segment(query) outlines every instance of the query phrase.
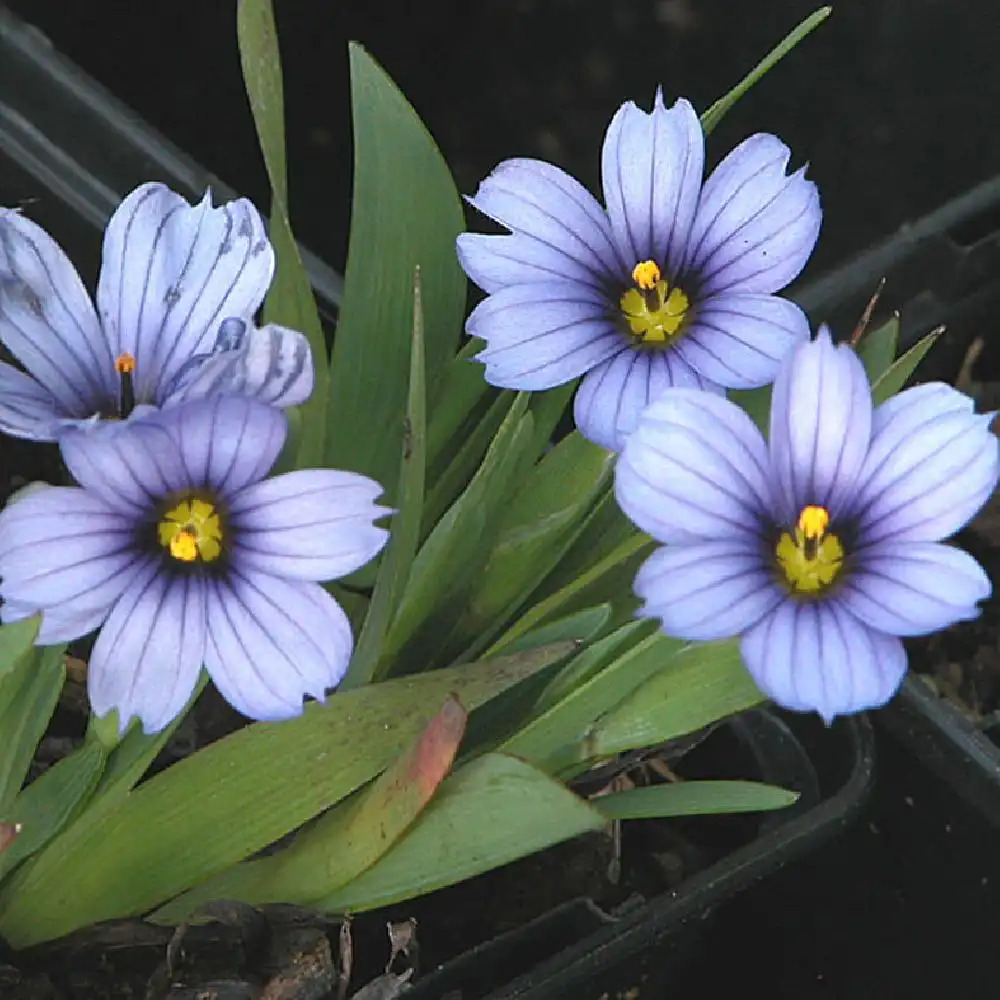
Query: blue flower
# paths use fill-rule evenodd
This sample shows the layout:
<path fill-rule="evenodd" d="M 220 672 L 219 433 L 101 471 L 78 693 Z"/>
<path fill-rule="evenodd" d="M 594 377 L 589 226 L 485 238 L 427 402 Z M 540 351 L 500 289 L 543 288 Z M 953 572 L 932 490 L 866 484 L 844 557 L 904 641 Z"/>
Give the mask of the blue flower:
<path fill-rule="evenodd" d="M 72 264 L 51 237 L 17 211 L 0 209 L 0 340 L 26 370 L 0 363 L 0 431 L 32 440 L 56 440 L 64 428 L 100 417 L 127 417 L 136 404 L 162 407 L 215 392 L 239 393 L 282 407 L 305 402 L 313 388 L 313 368 L 308 342 L 302 334 L 272 324 L 257 330 L 252 318 L 263 299 L 274 272 L 274 255 L 257 210 L 244 199 L 214 208 L 208 193 L 196 207 L 162 185 L 150 183 L 136 188 L 121 204 L 107 225 L 95 308 Z"/>
<path fill-rule="evenodd" d="M 264 480 L 285 442 L 287 423 L 281 411 L 241 397 L 217 396 L 111 425 L 101 435 L 70 428 L 59 440 L 64 460 L 81 487 L 43 487 L 0 512 L 0 614 L 5 623 L 43 611 L 39 644 L 67 641 L 101 628 L 90 659 L 88 681 L 91 704 L 99 717 L 117 708 L 122 728 L 136 715 L 147 732 L 159 731 L 183 709 L 203 665 L 223 695 L 241 712 L 256 719 L 280 719 L 300 713 L 304 694 L 319 698 L 343 677 L 352 651 L 352 632 L 342 609 L 317 581 L 341 577 L 368 562 L 384 545 L 388 532 L 372 523 L 388 511 L 373 502 L 383 488 L 361 474 L 325 469 L 298 470 Z"/>
<path fill-rule="evenodd" d="M 623 450 L 616 473 L 616 494 L 621 508 L 641 528 L 663 544 L 639 570 L 634 588 L 645 603 L 641 615 L 659 618 L 666 633 L 697 641 L 740 635 L 742 655 L 759 688 L 781 705 L 797 710 L 816 710 L 824 719 L 884 704 L 899 687 L 907 665 L 901 637 L 923 635 L 979 614 L 977 603 L 991 594 L 991 583 L 979 564 L 965 552 L 941 542 L 968 522 L 995 489 L 998 473 L 998 440 L 989 427 L 993 415 L 975 415 L 971 398 L 941 383 L 930 383 L 906 390 L 874 409 L 864 368 L 848 345 L 834 346 L 823 328 L 815 340 L 800 346 L 785 362 L 775 382 L 768 444 L 743 411 L 724 399 L 692 390 L 672 389 L 650 406 Z"/>
<path fill-rule="evenodd" d="M 481 184 L 470 204 L 511 231 L 509 235 L 462 234 L 458 239 L 458 256 L 468 276 L 490 295 L 472 312 L 466 329 L 488 345 L 479 355 L 491 384 L 519 389 L 542 390 L 585 376 L 575 401 L 575 421 L 583 434 L 598 444 L 618 451 L 646 405 L 667 387 L 750 388 L 771 382 L 785 353 L 810 335 L 806 318 L 796 305 L 774 295 L 802 270 L 818 238 L 821 214 L 816 186 L 804 178 L 804 168 L 787 177 L 788 148 L 771 134 L 755 134 L 731 151 L 703 184 L 704 138 L 695 110 L 683 98 L 667 110 L 658 91 L 651 114 L 628 102 L 616 112 L 605 137 L 601 164 L 606 211 L 578 182 L 551 164 L 529 159 L 504 160 Z"/>

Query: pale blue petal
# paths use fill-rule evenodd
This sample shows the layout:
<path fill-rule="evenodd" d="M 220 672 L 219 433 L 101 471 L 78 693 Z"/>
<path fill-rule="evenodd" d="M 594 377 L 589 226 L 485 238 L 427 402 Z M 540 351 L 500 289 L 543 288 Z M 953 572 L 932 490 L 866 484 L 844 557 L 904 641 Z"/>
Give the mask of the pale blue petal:
<path fill-rule="evenodd" d="M 744 545 L 757 544 L 769 504 L 766 447 L 758 429 L 741 409 L 727 400 L 697 390 L 670 389 L 651 405 L 626 443 L 615 470 L 615 494 L 620 507 L 637 526 L 665 544 L 740 539 Z"/>
<path fill-rule="evenodd" d="M 206 579 L 194 574 L 167 574 L 158 558 L 151 557 L 113 608 L 96 641 L 89 663 L 88 692 L 95 715 L 102 717 L 115 708 L 119 712 L 120 732 L 124 732 L 132 717 L 138 717 L 146 734 L 160 731 L 181 712 L 193 692 L 204 657 L 206 640 Z"/>
<path fill-rule="evenodd" d="M 71 487 L 43 487 L 0 511 L 0 594 L 4 602 L 5 622 L 43 611 L 42 643 L 69 641 L 90 632 L 105 617 L 113 604 L 133 580 L 141 561 L 135 547 L 135 525 L 132 519 L 84 490 Z"/>
<path fill-rule="evenodd" d="M 740 649 L 745 662 L 759 688 L 779 705 L 797 711 L 816 711 L 828 724 L 835 717 L 885 705 L 898 689 L 906 672 L 906 655 L 899 638 L 873 630 L 856 618 L 835 600 L 810 602 L 787 599 L 743 636 Z"/>
<path fill-rule="evenodd" d="M 571 177 L 555 166 L 534 159 L 518 158 L 501 162 L 480 185 L 475 195 L 467 200 L 480 212 L 511 230 L 548 249 L 554 265 L 569 277 L 584 277 L 589 281 L 604 282 L 622 274 L 623 266 L 617 257 L 607 216 L 590 193 Z"/>
<path fill-rule="evenodd" d="M 640 416 L 647 406 L 669 388 L 675 387 L 700 389 L 720 396 L 724 390 L 704 379 L 674 350 L 644 351 L 629 347 L 589 371 L 577 392 L 574 403 L 574 419 L 582 434 L 595 443 L 614 451 L 619 451 L 636 426 Z"/>
<path fill-rule="evenodd" d="M 944 628 L 958 621 L 977 618 L 981 609 L 976 605 L 990 596 L 992 588 L 989 578 L 976 560 L 960 549 L 934 542 L 910 542 L 899 544 L 895 540 L 875 545 L 854 556 L 850 576 L 839 596 L 845 606 L 861 620 L 879 631 L 900 636 L 924 635 Z"/>
<path fill-rule="evenodd" d="M 606 288 L 606 281 L 592 273 L 585 265 L 554 250 L 547 244 L 521 233 L 509 235 L 488 235 L 464 232 L 457 237 L 456 246 L 459 262 L 468 277 L 487 293 L 494 293 L 513 285 L 555 282 L 572 282 L 593 292 L 603 293 Z"/>
<path fill-rule="evenodd" d="M 782 362 L 794 348 L 808 340 L 810 335 L 808 319 L 799 307 L 790 301 L 775 296 L 725 293 L 698 304 L 690 326 L 676 344 L 676 351 L 706 379 L 727 388 L 747 389 L 766 385 L 774 380 Z"/>
<path fill-rule="evenodd" d="M 523 284 L 506 288 L 489 296 L 474 309 L 467 323 L 468 333 L 485 341 L 488 346 L 475 357 L 486 365 L 485 378 L 490 384 L 525 390 L 545 389 L 571 381 L 622 349 L 628 342 L 608 314 L 608 305 L 604 296 L 583 286 L 561 281 L 548 284 Z"/>
<path fill-rule="evenodd" d="M 880 541 L 937 541 L 953 534 L 969 521 L 991 495 L 997 483 L 1000 454 L 996 435 L 990 430 L 992 415 L 975 415 L 970 398 L 941 384 L 908 389 L 876 410 L 877 430 L 859 478 L 852 514 L 859 522 L 862 543 L 868 544 Z"/>
<path fill-rule="evenodd" d="M 277 459 L 284 444 L 287 432 L 287 420 L 282 412 L 251 399 L 235 396 L 216 396 L 191 402 L 162 412 L 158 420 L 172 435 L 181 454 L 188 484 L 193 487 L 210 487 L 222 496 L 228 496 L 265 477 Z"/>
<path fill-rule="evenodd" d="M 855 352 L 847 345 L 834 346 L 825 328 L 821 328 L 815 340 L 798 347 L 780 370 L 774 384 L 770 422 L 770 449 L 777 488 L 778 518 L 787 525 L 795 524 L 804 505 L 826 506 L 835 522 L 853 501 L 858 479 L 869 446 L 872 415 L 871 395 L 866 373 Z"/>
<path fill-rule="evenodd" d="M 642 111 L 632 102 L 627 102 L 617 111 L 606 133 L 602 153 L 602 182 L 614 237 L 628 274 L 639 261 L 652 260 L 664 267 L 671 278 L 677 277 L 684 259 L 690 230 L 695 216 L 704 166 L 704 138 L 697 115 L 688 101 L 679 98 L 669 110 L 663 103 L 662 94 L 658 89 L 651 114 Z"/>
<path fill-rule="evenodd" d="M 774 580 L 774 574 L 765 566 L 759 546 L 738 538 L 718 541 L 664 547 L 657 550 L 641 565 L 634 584 L 635 593 L 645 602 L 638 615 L 660 619 L 664 633 L 689 640 L 715 640 L 738 635 L 754 625 L 783 598 Z"/>
<path fill-rule="evenodd" d="M 98 309 L 114 356 L 127 351 L 136 358 L 135 384 L 137 400 L 160 404 L 160 395 L 172 384 L 178 371 L 191 356 L 211 350 L 220 322 L 229 317 L 250 318 L 260 306 L 273 275 L 274 255 L 259 214 L 245 198 L 213 208 L 209 192 L 195 207 L 160 183 L 147 183 L 136 189 L 119 205 L 105 233 L 102 267 L 97 292 Z"/>
<path fill-rule="evenodd" d="M 18 212 L 0 208 L 0 339 L 31 375 L 57 399 L 62 416 L 85 418 L 116 398 L 118 377 L 113 370 L 113 358 L 86 289 L 71 262 L 51 237 Z"/>
<path fill-rule="evenodd" d="M 334 599 L 317 583 L 284 580 L 257 572 L 242 575 L 234 573 L 229 582 L 211 580 L 206 667 L 220 692 L 236 709 L 248 717 L 261 720 L 280 720 L 301 714 L 304 695 L 319 699 L 340 681 L 346 672 L 354 642 L 346 615 Z"/>
<path fill-rule="evenodd" d="M 303 334 L 272 323 L 258 329 L 246 320 L 231 318 L 221 324 L 212 353 L 193 357 L 179 373 L 173 385 L 163 393 L 162 403 L 164 407 L 217 394 L 231 394 L 249 397 L 279 408 L 299 405 L 309 399 L 314 385 L 314 370 L 309 342 Z"/>
<path fill-rule="evenodd" d="M 801 272 L 817 242 L 822 217 L 816 185 L 804 178 L 804 168 L 786 177 L 786 168 L 791 151 L 773 135 L 757 134 L 744 141 L 727 155 L 704 184 L 691 234 L 685 272 L 696 276 L 703 295 L 726 291 L 768 294 L 781 290 Z"/>
<path fill-rule="evenodd" d="M 6 363 L 0 363 L 0 431 L 16 437 L 37 441 L 55 441 L 64 424 L 66 410 L 51 392 L 33 378 Z M 2 309 L 2 292 L 0 292 L 0 309 Z"/>
<path fill-rule="evenodd" d="M 179 448 L 155 412 L 147 417 L 124 423 L 106 422 L 86 427 L 70 428 L 60 436 L 60 449 L 66 466 L 80 485 L 112 507 L 134 518 L 147 517 L 160 500 L 191 485 L 182 462 Z"/>
<path fill-rule="evenodd" d="M 356 473 L 327 469 L 309 469 L 290 472 L 249 486 L 232 496 L 229 506 L 230 525 L 235 537 L 233 559 L 237 566 L 295 579 L 320 581 L 341 578 L 369 562 L 385 545 L 389 531 L 372 523 L 391 511 L 373 502 L 384 491 L 379 483 Z"/>

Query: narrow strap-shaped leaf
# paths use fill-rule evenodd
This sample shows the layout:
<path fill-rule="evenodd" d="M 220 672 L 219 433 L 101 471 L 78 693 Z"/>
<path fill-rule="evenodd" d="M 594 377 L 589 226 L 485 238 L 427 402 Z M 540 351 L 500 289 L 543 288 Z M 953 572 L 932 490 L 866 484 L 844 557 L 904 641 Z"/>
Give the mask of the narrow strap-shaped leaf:
<path fill-rule="evenodd" d="M 97 785 L 106 759 L 106 749 L 95 741 L 90 741 L 54 764 L 20 793 L 3 816 L 3 820 L 21 826 L 19 835 L 8 851 L 0 852 L 0 880 L 15 866 L 44 847 L 84 805 Z"/>
<path fill-rule="evenodd" d="M 491 442 L 501 427 L 518 395 L 511 390 L 504 390 L 488 397 L 491 401 L 487 409 L 478 415 L 475 423 L 459 441 L 455 442 L 455 450 L 451 455 L 438 455 L 439 469 L 429 470 L 428 481 L 429 487 L 424 508 L 422 537 L 428 536 L 448 509 L 454 504 L 462 492 L 468 485 L 482 462 Z M 523 400 L 521 405 L 527 410 L 527 400 Z"/>
<path fill-rule="evenodd" d="M 385 676 L 406 647 L 406 659 L 422 662 L 439 655 L 442 635 L 448 632 L 460 614 L 468 597 L 470 582 L 480 570 L 488 555 L 490 538 L 494 535 L 514 485 L 515 475 L 531 443 L 532 417 L 527 411 L 528 396 L 522 393 L 518 396 L 497 433 L 472 481 L 438 523 L 417 554 L 402 603 L 389 631 L 375 676 Z"/>
<path fill-rule="evenodd" d="M 866 333 L 862 338 L 858 347 L 858 355 L 864 367 L 870 383 L 874 385 L 889 368 L 896 357 L 900 324 L 899 318 L 896 314 L 881 326 Z"/>
<path fill-rule="evenodd" d="M 368 686 L 307 706 L 302 717 L 277 724 L 258 723 L 234 732 L 143 783 L 114 807 L 83 814 L 0 886 L 0 936 L 17 949 L 63 935 L 89 923 L 143 913 L 245 858 L 302 825 L 373 778 L 415 739 L 449 694 L 454 693 L 470 711 L 566 655 L 574 644 L 563 643 L 510 656 Z"/>
<path fill-rule="evenodd" d="M 402 449 L 398 512 L 393 519 L 389 543 L 379 566 L 375 587 L 361 633 L 347 674 L 341 686 L 342 692 L 372 680 L 389 624 L 399 606 L 419 544 L 424 495 L 426 465 L 426 438 L 424 334 L 420 274 L 419 268 L 414 274 L 412 347 L 410 357 L 410 381 L 407 412 L 407 432 Z"/>
<path fill-rule="evenodd" d="M 4 695 L 3 680 L 12 674 L 25 657 L 30 655 L 41 624 L 41 614 L 0 626 L 0 708 L 3 704 Z"/>
<path fill-rule="evenodd" d="M 138 724 L 132 727 L 110 753 L 94 793 L 87 802 L 87 810 L 108 807 L 123 798 L 141 778 L 182 722 L 207 683 L 209 675 L 202 670 L 194 690 L 185 707 L 164 729 L 157 733 L 146 735 Z M 88 741 L 95 739 L 93 732 L 88 731 Z"/>
<path fill-rule="evenodd" d="M 635 604 L 631 589 L 633 579 L 638 566 L 652 551 L 654 544 L 648 536 L 636 533 L 628 537 L 604 557 L 572 581 L 528 609 L 492 644 L 491 651 L 495 653 L 505 649 L 515 639 L 543 623 L 565 615 L 579 608 L 606 601 L 615 608 Z"/>
<path fill-rule="evenodd" d="M 939 329 L 926 335 L 911 348 L 893 362 L 872 385 L 872 395 L 874 404 L 879 405 L 901 390 L 909 379 L 919 363 L 931 348 L 943 331 Z"/>
<path fill-rule="evenodd" d="M 301 332 L 307 337 L 312 351 L 315 383 L 311 397 L 301 408 L 302 420 L 296 464 L 301 467 L 322 465 L 325 448 L 328 384 L 326 341 L 309 281 L 292 231 L 288 206 L 283 85 L 279 50 L 271 0 L 237 0 L 237 30 L 243 76 L 270 185 L 272 198 L 269 233 L 276 257 L 276 271 L 265 303 L 264 320 L 281 324 Z"/>
<path fill-rule="evenodd" d="M 355 163 L 349 246 L 343 298 L 332 352 L 327 464 L 366 473 L 386 487 L 386 503 L 396 506 L 400 451 L 405 431 L 412 318 L 412 281 L 415 267 L 421 267 L 428 402 L 431 413 L 444 369 L 453 358 L 461 331 L 467 284 L 457 261 L 455 239 L 465 226 L 460 199 L 446 164 L 416 113 L 382 68 L 357 43 L 350 44 L 350 56 Z"/>
<path fill-rule="evenodd" d="M 615 708 L 598 721 L 587 739 L 587 754 L 593 758 L 604 758 L 620 752 L 655 745 L 697 730 L 726 716 L 758 704 L 764 699 L 742 662 L 737 640 L 722 642 L 691 643 L 664 665 L 662 669 L 635 689 Z"/>
<path fill-rule="evenodd" d="M 280 902 L 308 905 L 352 881 L 384 855 L 415 821 L 449 771 L 464 731 L 467 715 L 458 700 L 450 696 L 413 745 L 368 786 L 330 810 L 297 836 L 291 845 L 276 853 L 242 863 L 224 871 L 156 911 L 150 918 L 153 922 L 174 924 L 188 918 L 200 905 L 215 899 L 234 899 L 253 904 Z"/>
<path fill-rule="evenodd" d="M 825 6 L 820 8 L 806 18 L 797 26 L 762 59 L 735 87 L 711 106 L 701 117 L 702 128 L 706 135 L 712 132 L 729 110 L 771 69 L 832 13 L 833 7 Z"/>
<path fill-rule="evenodd" d="M 738 780 L 711 780 L 707 781 L 686 781 L 631 789 L 594 798 L 592 802 L 608 819 L 627 820 L 722 813 L 727 814 L 763 811 L 785 808 L 797 802 L 798 793 L 768 784 Z"/>
<path fill-rule="evenodd" d="M 482 574 L 474 581 L 466 610 L 449 640 L 456 653 L 465 649 L 465 655 L 477 655 L 558 562 L 581 528 L 611 473 L 615 455 L 573 432 L 562 440 L 532 469 L 503 514 L 496 538 Z"/>
<path fill-rule="evenodd" d="M 554 702 L 510 738 L 502 747 L 504 751 L 530 761 L 550 774 L 595 756 L 590 749 L 590 734 L 599 721 L 652 676 L 669 670 L 671 662 L 687 644 L 683 641 L 657 633 L 629 648 L 601 670 L 581 676 L 560 700 Z M 657 707 L 654 701 L 647 706 L 652 712 Z"/>
<path fill-rule="evenodd" d="M 315 903 L 322 910 L 339 913 L 357 913 L 407 899 L 467 879 L 580 834 L 602 828 L 607 821 L 601 812 L 531 765 L 503 754 L 489 753 L 461 767 L 446 779 L 436 796 L 408 833 L 382 859 L 355 880 Z"/>
<path fill-rule="evenodd" d="M 19 658 L 13 669 L 5 676 L 1 687 L 0 722 L 0 811 L 6 810 L 23 785 L 38 744 L 44 734 L 56 705 L 65 680 L 64 645 L 48 647 L 33 647 Z"/>

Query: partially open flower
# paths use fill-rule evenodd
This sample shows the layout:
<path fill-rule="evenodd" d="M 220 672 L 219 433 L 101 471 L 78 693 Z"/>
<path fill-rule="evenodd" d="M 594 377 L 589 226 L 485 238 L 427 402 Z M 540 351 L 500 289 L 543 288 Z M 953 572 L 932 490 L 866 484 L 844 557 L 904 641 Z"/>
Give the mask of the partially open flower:
<path fill-rule="evenodd" d="M 802 270 L 817 241 L 821 218 L 817 189 L 799 170 L 786 176 L 790 150 L 773 135 L 755 134 L 735 148 L 703 184 L 704 138 L 695 110 L 683 98 L 667 109 L 658 91 L 651 114 L 627 102 L 614 116 L 603 143 L 602 174 L 606 210 L 575 180 L 551 164 L 529 159 L 504 160 L 481 184 L 470 204 L 512 231 L 509 235 L 462 234 L 458 240 L 459 258 L 467 274 L 490 295 L 471 314 L 467 329 L 488 345 L 479 355 L 491 385 L 533 390 L 549 388 L 585 376 L 575 403 L 575 419 L 582 433 L 598 444 L 618 451 L 645 406 L 666 387 L 747 388 L 770 383 L 786 353 L 809 335 L 806 317 L 796 305 L 775 295 Z"/>
<path fill-rule="evenodd" d="M 303 403 L 313 391 L 313 367 L 308 342 L 302 334 L 273 324 L 257 329 L 252 322 L 273 276 L 274 255 L 257 210 L 244 199 L 213 208 L 209 194 L 195 207 L 161 184 L 149 183 L 134 190 L 116 210 L 106 229 L 95 309 L 76 270 L 56 243 L 42 229 L 15 210 L 0 209 L 0 340 L 26 370 L 0 363 L 0 432 L 34 440 L 55 440 L 65 428 L 97 417 L 126 418 L 136 405 L 164 406 L 216 392 L 244 394 L 281 407 Z"/>
<path fill-rule="evenodd" d="M 304 694 L 320 698 L 344 676 L 352 650 L 352 634 L 344 611 L 317 581 L 345 576 L 370 560 L 384 545 L 388 532 L 372 523 L 389 511 L 373 503 L 383 488 L 363 475 L 327 469 L 298 470 L 265 480 L 284 443 L 287 426 L 282 412 L 246 398 L 219 396 L 138 417 L 98 435 L 71 428 L 60 439 L 63 458 L 81 487 L 46 487 L 0 511 L 0 615 L 5 623 L 43 611 L 39 644 L 71 640 L 101 627 L 89 664 L 89 696 L 97 716 L 117 708 L 122 728 L 136 715 L 148 733 L 162 729 L 185 706 L 203 664 L 222 693 L 240 712 L 257 719 L 280 719 L 300 713 Z"/>
<path fill-rule="evenodd" d="M 965 552 L 940 542 L 964 526 L 993 492 L 998 477 L 998 440 L 989 427 L 993 415 L 976 415 L 971 398 L 941 383 L 930 383 L 904 391 L 874 410 L 865 371 L 851 348 L 833 345 L 825 329 L 814 340 L 798 348 L 783 366 L 775 382 L 768 443 L 741 409 L 724 399 L 690 390 L 671 390 L 649 408 L 624 449 L 616 474 L 616 495 L 623 510 L 639 527 L 664 544 L 639 570 L 634 589 L 645 602 L 641 614 L 660 619 L 666 633 L 700 641 L 740 635 L 743 659 L 762 691 L 787 708 L 818 711 L 824 719 L 884 704 L 898 688 L 906 670 L 906 654 L 899 637 L 926 634 L 979 614 L 977 603 L 991 594 L 991 583 L 980 565 Z"/>

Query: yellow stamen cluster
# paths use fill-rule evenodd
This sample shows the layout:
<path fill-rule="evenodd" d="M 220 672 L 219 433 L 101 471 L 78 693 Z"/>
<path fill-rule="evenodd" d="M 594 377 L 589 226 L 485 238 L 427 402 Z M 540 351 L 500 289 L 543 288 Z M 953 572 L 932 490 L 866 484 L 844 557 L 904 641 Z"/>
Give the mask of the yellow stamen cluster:
<path fill-rule="evenodd" d="M 830 586 L 836 578 L 841 568 L 844 556 L 842 544 L 837 536 L 827 531 L 830 519 L 829 513 L 824 507 L 809 505 L 801 510 L 793 535 L 787 532 L 782 533 L 776 547 L 777 561 L 792 592 L 802 594 L 815 594 Z"/>
<path fill-rule="evenodd" d="M 663 278 L 659 267 L 652 259 L 636 263 L 631 275 L 636 287 L 626 290 L 620 300 L 620 308 L 631 333 L 643 343 L 653 346 L 664 345 L 679 334 L 688 314 L 690 302 L 686 294 L 678 287 L 671 288 Z"/>
<path fill-rule="evenodd" d="M 195 496 L 179 503 L 164 514 L 158 526 L 158 536 L 160 544 L 169 551 L 171 556 L 179 561 L 189 563 L 198 560 L 211 563 L 221 555 L 223 531 L 219 514 L 211 503 Z"/>

